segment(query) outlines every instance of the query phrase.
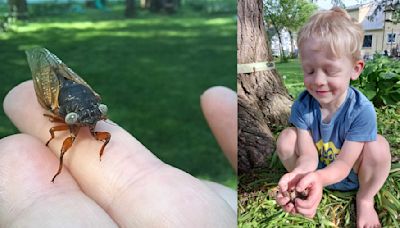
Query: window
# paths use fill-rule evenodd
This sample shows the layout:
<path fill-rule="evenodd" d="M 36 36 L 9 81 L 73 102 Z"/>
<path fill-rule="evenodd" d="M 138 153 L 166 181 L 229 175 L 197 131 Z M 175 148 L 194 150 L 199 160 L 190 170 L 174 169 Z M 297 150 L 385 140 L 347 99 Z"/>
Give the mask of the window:
<path fill-rule="evenodd" d="M 363 43 L 363 47 L 372 47 L 372 35 L 365 35 L 364 38 Z"/>
<path fill-rule="evenodd" d="M 395 39 L 396 35 L 395 33 L 389 33 L 388 36 L 388 40 L 387 38 L 388 41 L 386 42 L 391 43 L 395 43 Z"/>

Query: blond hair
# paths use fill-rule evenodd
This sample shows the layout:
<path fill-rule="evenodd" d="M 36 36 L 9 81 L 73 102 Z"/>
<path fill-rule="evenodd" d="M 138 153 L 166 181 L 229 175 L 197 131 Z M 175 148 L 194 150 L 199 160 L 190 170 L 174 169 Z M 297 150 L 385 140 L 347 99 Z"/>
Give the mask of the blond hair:
<path fill-rule="evenodd" d="M 308 22 L 300 30 L 298 34 L 297 42 L 300 52 L 304 48 L 308 48 L 303 46 L 304 41 L 309 38 L 315 38 L 322 42 L 323 47 L 329 47 L 334 56 L 337 57 L 345 55 L 351 55 L 352 59 L 356 61 L 361 59 L 361 49 L 364 33 L 360 24 L 348 14 L 345 10 L 338 7 L 334 7 L 330 10 L 326 10 L 320 11 L 313 15 Z"/>

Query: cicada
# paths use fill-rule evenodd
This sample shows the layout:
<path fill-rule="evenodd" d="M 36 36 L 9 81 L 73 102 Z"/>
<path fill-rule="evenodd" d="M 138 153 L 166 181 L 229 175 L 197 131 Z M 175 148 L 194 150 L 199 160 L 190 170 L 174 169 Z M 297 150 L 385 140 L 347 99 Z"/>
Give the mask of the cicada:
<path fill-rule="evenodd" d="M 306 200 L 309 194 L 309 189 L 305 189 L 303 192 L 299 192 L 294 189 L 291 189 L 287 191 L 282 193 L 284 197 L 289 197 L 289 202 L 294 203 L 296 198 L 299 198 L 303 200 Z M 268 191 L 268 195 L 273 198 L 276 198 L 280 190 L 279 186 L 277 186 L 272 188 Z"/>
<path fill-rule="evenodd" d="M 51 181 L 54 182 L 55 178 L 61 173 L 63 165 L 63 156 L 72 145 L 81 127 L 88 127 L 91 133 L 95 139 L 104 142 L 100 150 L 100 159 L 103 154 L 105 146 L 110 142 L 111 134 L 107 132 L 99 132 L 95 131 L 95 126 L 98 121 L 107 119 L 107 106 L 101 103 L 101 97 L 79 76 L 74 72 L 57 57 L 45 48 L 36 48 L 26 51 L 28 61 L 32 74 L 35 92 L 40 105 L 52 113 L 43 115 L 53 122 L 60 124 L 50 128 L 50 138 L 45 145 L 48 146 L 51 140 L 55 138 L 54 133 L 58 131 L 65 131 L 69 130 L 70 134 L 63 142 L 61 149 L 59 166 L 58 170 Z"/>

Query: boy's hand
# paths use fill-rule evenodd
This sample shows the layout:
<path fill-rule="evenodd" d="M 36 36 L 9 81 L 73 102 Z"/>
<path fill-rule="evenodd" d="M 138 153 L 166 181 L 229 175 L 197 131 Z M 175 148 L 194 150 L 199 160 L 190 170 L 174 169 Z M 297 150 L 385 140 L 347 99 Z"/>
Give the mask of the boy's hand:
<path fill-rule="evenodd" d="M 291 213 L 295 213 L 298 211 L 297 210 L 292 200 L 291 200 L 289 191 L 291 190 L 295 190 L 296 187 L 298 183 L 306 174 L 302 173 L 292 172 L 291 173 L 287 173 L 281 177 L 281 178 L 278 184 L 279 188 L 279 190 L 276 199 L 277 203 L 287 212 Z"/>
<path fill-rule="evenodd" d="M 294 209 L 297 213 L 301 214 L 306 217 L 311 218 L 315 216 L 318 206 L 322 198 L 323 186 L 321 182 L 320 178 L 318 174 L 314 172 L 311 172 L 306 175 L 298 182 L 296 187 L 296 191 L 302 192 L 308 189 L 308 197 L 303 200 L 299 198 L 295 199 Z"/>

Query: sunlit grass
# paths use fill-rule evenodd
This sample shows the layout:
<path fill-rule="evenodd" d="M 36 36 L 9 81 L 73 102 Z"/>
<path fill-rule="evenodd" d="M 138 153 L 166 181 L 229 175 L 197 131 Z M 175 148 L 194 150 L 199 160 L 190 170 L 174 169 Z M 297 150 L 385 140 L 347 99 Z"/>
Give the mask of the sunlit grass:
<path fill-rule="evenodd" d="M 297 97 L 304 89 L 303 78 L 303 74 L 302 69 L 300 63 L 298 59 L 290 59 L 288 63 L 279 63 L 279 61 L 276 65 L 277 69 L 283 80 L 286 87 L 289 91 L 289 92 L 293 97 Z"/>

